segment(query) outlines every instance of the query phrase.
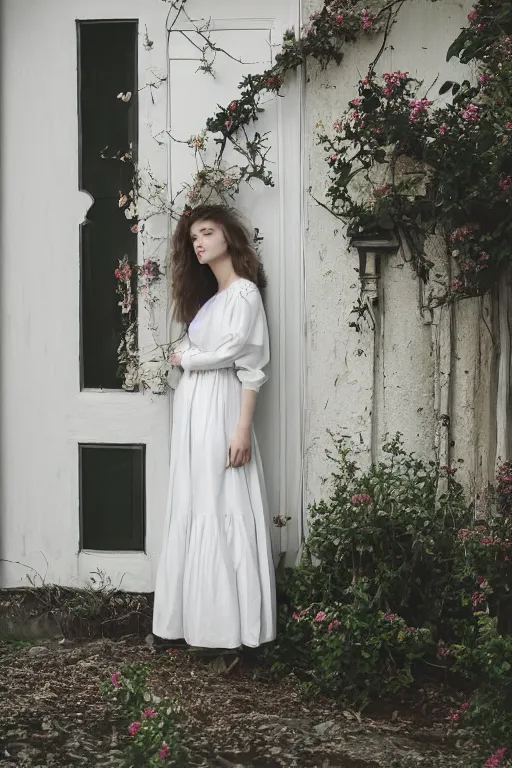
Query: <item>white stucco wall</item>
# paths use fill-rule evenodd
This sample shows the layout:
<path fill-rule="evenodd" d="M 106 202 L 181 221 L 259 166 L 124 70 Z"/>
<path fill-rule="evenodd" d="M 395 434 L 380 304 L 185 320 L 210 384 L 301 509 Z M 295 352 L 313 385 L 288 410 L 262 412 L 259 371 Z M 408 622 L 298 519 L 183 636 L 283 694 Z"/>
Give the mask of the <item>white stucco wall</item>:
<path fill-rule="evenodd" d="M 361 334 L 348 327 L 348 315 L 357 298 L 360 287 L 356 270 L 359 264 L 356 250 L 350 250 L 340 231 L 340 223 L 308 197 L 305 251 L 306 303 L 308 315 L 305 454 L 306 498 L 309 504 L 323 495 L 323 479 L 330 470 L 325 461 L 325 449 L 331 444 L 327 429 L 351 438 L 364 466 L 386 438 L 401 431 L 406 448 L 428 458 L 434 457 L 438 422 L 435 406 L 436 383 L 432 326 L 420 311 L 420 286 L 412 269 L 399 254 L 383 258 L 380 283 L 380 311 L 382 320 L 379 357 L 373 372 L 373 330 L 363 323 Z M 459 79 L 464 70 L 456 61 L 446 62 L 446 50 L 466 21 L 470 2 L 411 0 L 403 5 L 389 38 L 388 47 L 377 66 L 377 72 L 406 71 L 429 85 L 435 82 L 429 95 L 435 97 L 440 84 L 447 78 Z M 328 172 L 322 147 L 316 145 L 315 126 L 320 120 L 328 130 L 347 108 L 348 101 L 357 95 L 356 86 L 379 49 L 382 38 L 362 38 L 348 48 L 341 66 L 331 66 L 323 73 L 315 63 L 307 66 L 305 134 L 309 161 L 307 172 L 313 195 L 322 201 Z M 450 431 L 451 459 L 464 458 L 461 476 L 468 486 L 474 482 L 476 467 L 475 391 L 479 385 L 477 362 L 480 345 L 479 301 L 467 302 L 455 312 L 453 361 L 454 369 L 451 376 L 452 422 Z M 303 21 L 323 6 L 321 0 L 309 0 L 303 4 Z"/>

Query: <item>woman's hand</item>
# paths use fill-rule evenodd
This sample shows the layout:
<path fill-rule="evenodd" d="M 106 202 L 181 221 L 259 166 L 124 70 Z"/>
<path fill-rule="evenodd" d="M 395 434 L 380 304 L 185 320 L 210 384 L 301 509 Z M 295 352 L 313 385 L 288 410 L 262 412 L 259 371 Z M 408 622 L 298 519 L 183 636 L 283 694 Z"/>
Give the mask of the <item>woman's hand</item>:
<path fill-rule="evenodd" d="M 238 468 L 248 464 L 251 458 L 251 428 L 238 427 L 231 441 L 228 455 L 227 468 Z"/>
<path fill-rule="evenodd" d="M 173 353 L 169 358 L 169 362 L 171 366 L 178 367 L 182 366 L 181 365 L 182 356 L 182 352 L 176 352 L 178 353 Z"/>

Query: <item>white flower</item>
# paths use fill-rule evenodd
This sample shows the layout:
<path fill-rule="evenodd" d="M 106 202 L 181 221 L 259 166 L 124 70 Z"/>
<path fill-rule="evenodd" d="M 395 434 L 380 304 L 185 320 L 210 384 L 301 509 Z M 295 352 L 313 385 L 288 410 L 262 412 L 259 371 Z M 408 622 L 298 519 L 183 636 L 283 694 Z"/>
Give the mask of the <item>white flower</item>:
<path fill-rule="evenodd" d="M 132 93 L 129 91 L 125 93 L 121 92 L 117 95 L 117 99 L 121 99 L 124 103 L 128 103 L 132 97 Z"/>

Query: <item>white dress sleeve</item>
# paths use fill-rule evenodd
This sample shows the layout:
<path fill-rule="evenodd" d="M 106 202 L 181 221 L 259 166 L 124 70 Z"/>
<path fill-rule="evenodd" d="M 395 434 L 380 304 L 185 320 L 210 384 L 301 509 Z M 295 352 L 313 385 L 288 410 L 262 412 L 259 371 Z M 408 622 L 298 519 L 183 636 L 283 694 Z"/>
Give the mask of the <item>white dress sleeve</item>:
<path fill-rule="evenodd" d="M 186 371 L 204 371 L 215 370 L 234 366 L 243 388 L 258 391 L 268 378 L 262 369 L 269 361 L 269 346 L 267 322 L 260 294 L 255 286 L 254 289 L 237 295 L 229 330 L 219 346 L 214 351 L 203 351 L 193 346 L 182 354 L 181 367 Z"/>

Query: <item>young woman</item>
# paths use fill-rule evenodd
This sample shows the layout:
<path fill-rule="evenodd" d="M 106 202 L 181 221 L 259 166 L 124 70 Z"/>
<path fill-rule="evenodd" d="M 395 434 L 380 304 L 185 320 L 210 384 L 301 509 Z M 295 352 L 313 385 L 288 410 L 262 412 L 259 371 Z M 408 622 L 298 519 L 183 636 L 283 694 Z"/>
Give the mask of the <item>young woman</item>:
<path fill-rule="evenodd" d="M 171 639 L 183 638 L 192 646 L 225 649 L 256 646 L 275 639 L 275 581 L 269 529 L 269 515 L 259 450 L 253 431 L 253 416 L 258 390 L 267 378 L 262 370 L 269 360 L 268 328 L 259 288 L 264 284 L 263 271 L 248 234 L 234 211 L 223 206 L 203 205 L 182 216 L 173 239 L 172 258 L 173 306 L 176 319 L 188 325 L 187 338 L 171 356 L 170 363 L 184 370 L 174 396 L 169 489 L 163 547 L 156 578 L 153 630 L 157 637 Z"/>

